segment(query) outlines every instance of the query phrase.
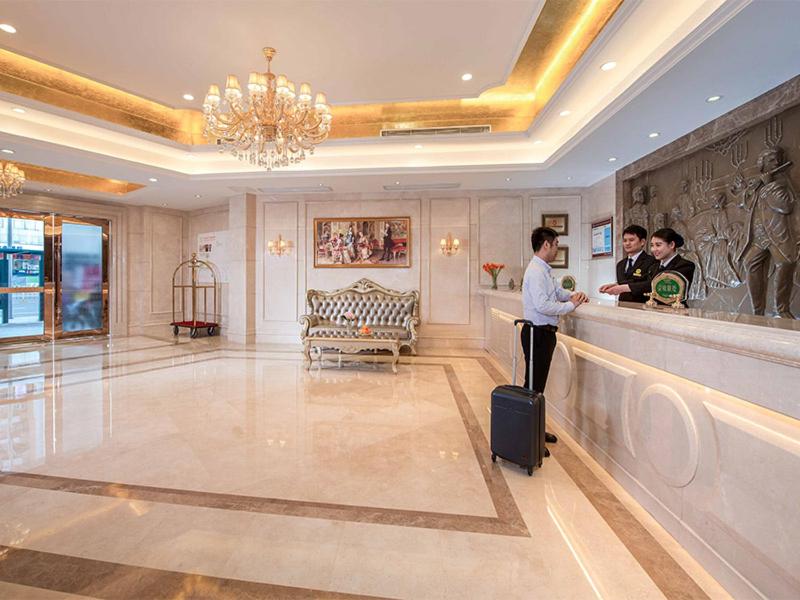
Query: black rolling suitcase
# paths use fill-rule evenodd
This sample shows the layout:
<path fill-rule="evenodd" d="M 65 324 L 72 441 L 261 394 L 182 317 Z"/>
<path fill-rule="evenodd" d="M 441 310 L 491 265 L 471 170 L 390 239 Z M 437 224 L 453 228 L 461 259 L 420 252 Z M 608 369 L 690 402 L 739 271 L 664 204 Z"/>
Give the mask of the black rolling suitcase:
<path fill-rule="evenodd" d="M 528 474 L 532 475 L 534 467 L 541 468 L 546 451 L 545 444 L 545 399 L 543 394 L 532 391 L 533 371 L 533 325 L 530 321 L 519 319 L 514 321 L 515 332 L 519 323 L 530 325 L 531 336 L 529 369 L 531 389 L 515 385 L 500 385 L 493 390 L 491 398 L 491 441 L 492 461 L 495 462 L 498 456 L 506 460 L 527 468 Z M 517 369 L 517 348 L 520 344 L 516 343 L 513 356 L 512 384 L 515 380 Z"/>

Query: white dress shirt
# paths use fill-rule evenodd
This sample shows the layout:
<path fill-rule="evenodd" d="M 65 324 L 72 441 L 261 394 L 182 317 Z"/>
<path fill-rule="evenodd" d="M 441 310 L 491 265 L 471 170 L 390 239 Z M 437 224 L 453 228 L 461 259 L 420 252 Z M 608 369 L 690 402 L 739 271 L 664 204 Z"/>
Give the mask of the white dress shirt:
<path fill-rule="evenodd" d="M 636 262 L 641 254 L 642 254 L 643 250 L 640 250 L 635 254 L 626 258 L 626 262 L 624 272 L 625 270 L 626 274 L 629 269 L 629 263 L 631 267 L 636 263 Z"/>
<path fill-rule="evenodd" d="M 536 255 L 531 260 L 524 274 L 522 299 L 524 318 L 531 321 L 536 325 L 558 325 L 558 316 L 574 311 L 575 305 L 569 301 L 571 292 L 560 287 L 555 281 L 551 274 L 552 267 Z"/>
<path fill-rule="evenodd" d="M 665 261 L 660 261 L 660 265 L 662 268 L 666 268 L 669 264 L 671 262 L 678 256 L 677 252 L 670 257 L 670 258 Z"/>

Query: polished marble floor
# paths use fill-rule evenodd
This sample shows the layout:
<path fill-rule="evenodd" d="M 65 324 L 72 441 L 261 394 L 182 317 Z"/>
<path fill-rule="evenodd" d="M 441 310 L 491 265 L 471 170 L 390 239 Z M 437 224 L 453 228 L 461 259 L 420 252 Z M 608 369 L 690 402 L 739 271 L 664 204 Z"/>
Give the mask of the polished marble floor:
<path fill-rule="evenodd" d="M 0 598 L 359 598 L 537 598 L 560 599 L 727 598 L 723 590 L 564 433 L 543 468 L 530 477 L 516 466 L 490 462 L 488 446 L 488 393 L 502 378 L 490 357 L 481 351 L 433 351 L 402 359 L 396 376 L 385 362 L 337 365 L 331 362 L 304 370 L 299 351 L 288 348 L 232 345 L 218 339 L 136 337 L 5 348 L 0 358 Z"/>

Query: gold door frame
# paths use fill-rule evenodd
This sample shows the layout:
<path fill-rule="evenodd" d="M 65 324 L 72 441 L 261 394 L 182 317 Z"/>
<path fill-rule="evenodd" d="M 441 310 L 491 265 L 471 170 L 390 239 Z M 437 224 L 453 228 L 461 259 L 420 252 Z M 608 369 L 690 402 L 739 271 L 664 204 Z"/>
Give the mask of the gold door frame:
<path fill-rule="evenodd" d="M 43 287 L 19 288 L 0 288 L 0 293 L 43 293 L 43 315 L 44 327 L 42 335 L 7 337 L 9 338 L 0 338 L 0 344 L 17 343 L 31 341 L 47 341 L 52 339 L 54 285 L 52 275 L 52 240 L 48 238 L 48 229 L 52 229 L 53 214 L 14 209 L 0 208 L 0 217 L 21 219 L 40 220 L 44 223 L 44 248 L 42 269 L 44 277 L 44 283 Z"/>
<path fill-rule="evenodd" d="M 48 341 L 109 334 L 109 302 L 110 224 L 108 220 L 50 213 L 45 213 L 15 209 L 0 208 L 0 217 L 39 220 L 44 222 L 44 247 L 43 262 L 44 286 L 34 288 L 0 288 L 0 293 L 43 293 L 43 309 L 44 331 L 42 335 L 0 338 L 1 345 L 32 341 Z M 103 324 L 101 328 L 72 332 L 63 332 L 61 275 L 62 271 L 61 257 L 62 241 L 62 227 L 64 222 L 70 223 L 99 226 L 102 230 L 102 314 Z"/>
<path fill-rule="evenodd" d="M 108 220 L 55 214 L 53 218 L 52 244 L 53 252 L 53 279 L 56 285 L 54 297 L 54 312 L 52 337 L 49 339 L 63 339 L 101 335 L 109 335 L 109 255 L 110 249 L 109 236 L 110 224 Z M 102 227 L 102 327 L 88 330 L 65 332 L 63 328 L 63 304 L 61 280 L 62 274 L 62 234 L 64 222 L 85 225 L 92 225 Z"/>

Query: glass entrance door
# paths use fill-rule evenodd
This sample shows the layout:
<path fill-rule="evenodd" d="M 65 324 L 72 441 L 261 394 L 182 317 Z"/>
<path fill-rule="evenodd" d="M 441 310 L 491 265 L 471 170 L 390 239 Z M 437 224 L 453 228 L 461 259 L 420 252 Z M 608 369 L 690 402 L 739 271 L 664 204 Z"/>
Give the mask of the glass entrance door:
<path fill-rule="evenodd" d="M 87 335 L 108 334 L 108 277 L 109 221 L 49 214 L 38 214 L 0 209 L 0 342 L 36 340 L 49 340 Z"/>
<path fill-rule="evenodd" d="M 60 338 L 108 333 L 108 221 L 55 215 L 55 258 L 54 262 L 56 287 L 55 337 Z"/>
<path fill-rule="evenodd" d="M 62 216 L 56 215 L 55 220 L 55 279 L 57 284 L 55 322 L 55 336 L 60 338 L 108 333 L 108 221 Z"/>
<path fill-rule="evenodd" d="M 48 215 L 17 213 L 0 210 L 0 341 L 36 339 L 44 339 L 46 335 L 46 323 L 51 313 L 45 299 L 46 280 L 50 283 L 45 257 L 45 226 Z"/>

